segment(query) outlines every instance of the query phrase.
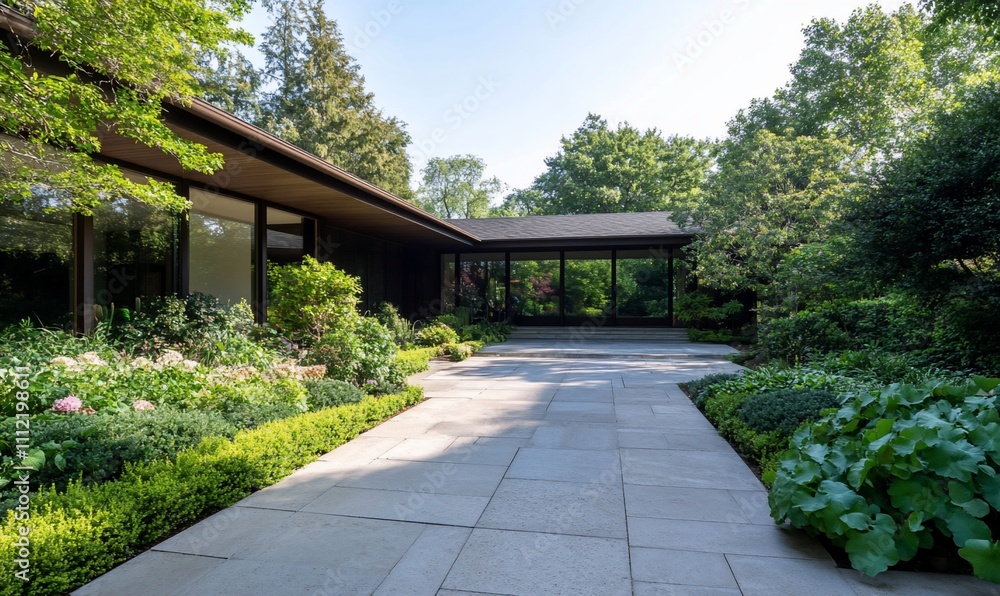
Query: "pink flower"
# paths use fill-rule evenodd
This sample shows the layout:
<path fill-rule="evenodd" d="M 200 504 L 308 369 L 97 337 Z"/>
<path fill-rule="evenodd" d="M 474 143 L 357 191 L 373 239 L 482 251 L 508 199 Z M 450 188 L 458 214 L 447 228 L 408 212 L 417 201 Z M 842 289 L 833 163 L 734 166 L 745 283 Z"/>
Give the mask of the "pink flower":
<path fill-rule="evenodd" d="M 156 406 L 150 402 L 145 400 L 137 400 L 132 403 L 133 410 L 138 411 L 151 411 L 156 409 Z"/>
<path fill-rule="evenodd" d="M 68 395 L 70 396 L 56 400 L 53 404 L 51 410 L 58 412 L 75 412 L 80 410 L 83 405 L 82 401 L 73 394 Z"/>

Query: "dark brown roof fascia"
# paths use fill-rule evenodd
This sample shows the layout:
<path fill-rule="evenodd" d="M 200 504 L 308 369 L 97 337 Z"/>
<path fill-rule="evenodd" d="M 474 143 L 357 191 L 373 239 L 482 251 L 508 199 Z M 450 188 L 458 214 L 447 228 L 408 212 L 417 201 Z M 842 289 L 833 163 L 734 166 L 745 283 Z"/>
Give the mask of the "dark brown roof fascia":
<path fill-rule="evenodd" d="M 480 241 L 476 236 L 451 224 L 376 186 L 367 181 L 329 163 L 316 156 L 226 112 L 209 103 L 196 98 L 189 106 L 176 106 L 196 117 L 216 125 L 287 158 L 334 179 L 375 199 L 370 199 L 357 193 L 350 193 L 353 197 L 401 217 L 413 223 L 439 232 L 454 239 L 469 244 Z"/>
<path fill-rule="evenodd" d="M 34 27 L 34 20 L 23 14 L 4 4 L 0 4 L 0 29 L 8 31 L 18 37 L 28 41 L 32 40 L 37 36 L 37 32 Z"/>

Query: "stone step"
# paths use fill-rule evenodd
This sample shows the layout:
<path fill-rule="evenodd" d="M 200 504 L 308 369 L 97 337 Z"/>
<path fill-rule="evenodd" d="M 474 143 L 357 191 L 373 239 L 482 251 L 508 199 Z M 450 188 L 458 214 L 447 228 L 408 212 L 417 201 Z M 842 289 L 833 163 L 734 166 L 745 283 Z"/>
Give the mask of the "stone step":
<path fill-rule="evenodd" d="M 668 343 L 689 343 L 687 330 L 682 328 L 639 328 L 617 327 L 520 327 L 513 330 L 507 337 L 511 340 L 551 340 L 555 341 L 576 340 L 611 341 L 630 341 Z"/>

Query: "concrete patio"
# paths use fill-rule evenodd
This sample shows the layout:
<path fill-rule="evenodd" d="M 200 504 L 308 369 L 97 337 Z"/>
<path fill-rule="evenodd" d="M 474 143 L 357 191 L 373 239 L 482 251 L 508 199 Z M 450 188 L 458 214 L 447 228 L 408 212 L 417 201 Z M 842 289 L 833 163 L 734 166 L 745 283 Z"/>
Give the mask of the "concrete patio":
<path fill-rule="evenodd" d="M 725 360 L 710 357 L 665 359 L 516 358 L 479 357 L 426 374 L 419 379 L 428 399 L 283 480 L 177 535 L 75 592 L 79 594 L 209 595 L 232 594 L 438 594 L 753 595 L 1000 594 L 997 586 L 966 577 L 891 572 L 873 579 L 837 568 L 822 547 L 803 533 L 775 525 L 769 517 L 765 491 L 757 479 L 678 388 L 677 383 L 710 373 L 739 370 Z"/>

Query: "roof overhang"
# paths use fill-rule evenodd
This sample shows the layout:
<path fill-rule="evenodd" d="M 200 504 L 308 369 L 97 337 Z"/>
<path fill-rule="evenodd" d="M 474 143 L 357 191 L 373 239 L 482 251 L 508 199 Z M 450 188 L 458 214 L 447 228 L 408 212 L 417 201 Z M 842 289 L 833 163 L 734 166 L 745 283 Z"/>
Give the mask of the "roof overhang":
<path fill-rule="evenodd" d="M 183 170 L 174 157 L 111 132 L 103 137 L 100 158 L 144 173 L 230 195 L 256 199 L 314 217 L 339 228 L 400 243 L 431 246 L 472 245 L 477 241 L 473 235 L 437 218 L 409 203 L 203 101 L 196 100 L 189 106 L 166 106 L 164 112 L 166 125 L 181 137 L 206 146 L 210 151 L 223 154 L 225 167 L 211 175 Z"/>

